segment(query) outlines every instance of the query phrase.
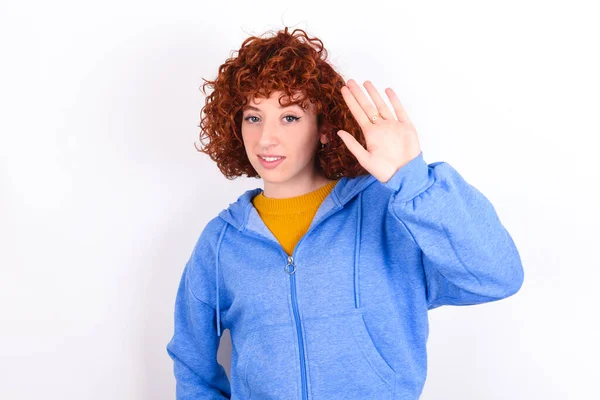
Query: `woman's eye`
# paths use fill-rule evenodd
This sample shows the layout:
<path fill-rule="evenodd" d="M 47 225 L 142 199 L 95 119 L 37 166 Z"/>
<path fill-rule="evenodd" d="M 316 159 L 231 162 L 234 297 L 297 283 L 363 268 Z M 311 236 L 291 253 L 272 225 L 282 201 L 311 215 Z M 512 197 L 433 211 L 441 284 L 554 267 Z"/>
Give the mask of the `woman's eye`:
<path fill-rule="evenodd" d="M 250 122 L 249 119 L 254 118 L 259 118 L 255 116 L 249 116 L 243 119 Z M 250 121 L 253 122 L 257 122 L 255 121 Z"/>
<path fill-rule="evenodd" d="M 289 120 L 286 121 L 288 122 L 293 122 L 297 120 L 301 118 L 293 116 L 292 115 L 288 115 L 288 116 L 283 117 L 286 118 L 292 118 L 292 120 L 291 121 Z"/>

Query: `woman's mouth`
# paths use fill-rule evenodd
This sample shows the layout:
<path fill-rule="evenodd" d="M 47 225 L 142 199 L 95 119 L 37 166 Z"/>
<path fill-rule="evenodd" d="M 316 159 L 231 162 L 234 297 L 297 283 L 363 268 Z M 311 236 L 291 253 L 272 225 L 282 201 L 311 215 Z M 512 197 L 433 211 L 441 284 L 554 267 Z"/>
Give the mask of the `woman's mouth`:
<path fill-rule="evenodd" d="M 281 164 L 285 157 L 269 157 L 263 158 L 262 156 L 258 156 L 260 162 L 262 166 L 268 169 L 271 169 L 276 167 L 280 164 Z"/>

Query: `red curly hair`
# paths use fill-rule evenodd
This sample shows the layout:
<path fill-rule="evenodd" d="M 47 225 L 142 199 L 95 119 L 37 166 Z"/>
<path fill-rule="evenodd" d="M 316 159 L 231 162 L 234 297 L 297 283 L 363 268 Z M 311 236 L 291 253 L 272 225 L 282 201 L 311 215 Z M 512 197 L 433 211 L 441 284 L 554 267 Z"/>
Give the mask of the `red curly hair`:
<path fill-rule="evenodd" d="M 215 89 L 206 98 L 200 125 L 201 131 L 200 140 L 204 147 L 197 150 L 210 156 L 227 179 L 233 179 L 238 176 L 260 177 L 247 157 L 241 133 L 242 112 L 249 98 L 260 97 L 268 98 L 273 91 L 282 91 L 285 95 L 279 99 L 280 105 L 298 104 L 306 109 L 309 101 L 315 104 L 319 131 L 325 133 L 328 141 L 327 145 L 318 151 L 315 160 L 315 166 L 327 179 L 337 179 L 343 176 L 352 178 L 367 173 L 336 133 L 341 129 L 350 133 L 365 147 L 365 140 L 361 129 L 344 100 L 340 90 L 345 84 L 344 80 L 327 61 L 327 52 L 318 38 L 310 38 L 304 30 L 296 29 L 290 34 L 286 27 L 271 37 L 261 37 L 251 36 L 244 41 L 236 57 L 230 57 L 219 68 L 218 75 L 214 81 L 203 79 L 202 92 L 206 95 L 206 86 Z M 286 104 L 280 102 L 286 95 L 288 100 Z"/>

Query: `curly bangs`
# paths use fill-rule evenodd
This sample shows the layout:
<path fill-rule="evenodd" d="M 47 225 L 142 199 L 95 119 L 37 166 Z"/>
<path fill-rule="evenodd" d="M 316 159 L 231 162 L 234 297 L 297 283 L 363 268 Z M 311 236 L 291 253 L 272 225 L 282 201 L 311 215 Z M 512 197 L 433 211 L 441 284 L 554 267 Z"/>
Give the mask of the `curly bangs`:
<path fill-rule="evenodd" d="M 326 146 L 316 152 L 315 166 L 327 179 L 337 179 L 343 176 L 351 178 L 368 173 L 348 149 L 336 132 L 341 129 L 350 133 L 365 147 L 364 134 L 344 100 L 340 90 L 345 84 L 344 80 L 327 61 L 327 52 L 321 40 L 309 37 L 303 29 L 295 29 L 291 34 L 286 27 L 270 37 L 251 36 L 244 41 L 239 49 L 219 67 L 216 79 L 212 81 L 203 78 L 202 92 L 206 95 L 206 87 L 214 89 L 206 98 L 202 111 L 200 140 L 203 147 L 197 150 L 210 156 L 227 180 L 240 176 L 260 177 L 249 161 L 246 153 L 241 132 L 243 108 L 251 98 L 263 97 L 268 98 L 273 90 L 285 93 L 279 100 L 281 106 L 297 104 L 306 109 L 310 102 L 314 103 L 319 131 L 326 135 L 328 142 Z M 281 103 L 284 98 L 288 101 Z"/>

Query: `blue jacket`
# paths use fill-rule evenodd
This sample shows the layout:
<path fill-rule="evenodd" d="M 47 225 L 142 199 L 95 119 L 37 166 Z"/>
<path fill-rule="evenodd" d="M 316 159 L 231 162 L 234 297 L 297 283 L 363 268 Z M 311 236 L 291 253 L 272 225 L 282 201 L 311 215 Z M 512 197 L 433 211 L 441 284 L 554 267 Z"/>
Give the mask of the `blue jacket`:
<path fill-rule="evenodd" d="M 418 399 L 424 386 L 427 369 L 428 310 L 444 305 L 464 306 L 494 301 L 513 295 L 521 288 L 524 275 L 518 250 L 488 199 L 464 180 L 450 164 L 443 162 L 426 164 L 421 153 L 383 184 L 370 174 L 352 178 L 342 177 L 320 206 L 307 232 L 288 256 L 258 214 L 250 200 L 263 189 L 248 190 L 205 226 L 184 269 L 176 297 L 174 334 L 166 349 L 174 364 L 177 399 L 280 399 L 284 400 L 375 399 Z M 222 329 L 230 329 L 232 344 L 230 382 L 224 369 L 216 360 Z"/>

